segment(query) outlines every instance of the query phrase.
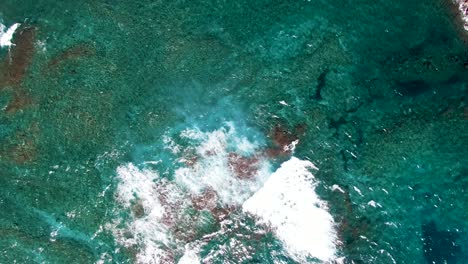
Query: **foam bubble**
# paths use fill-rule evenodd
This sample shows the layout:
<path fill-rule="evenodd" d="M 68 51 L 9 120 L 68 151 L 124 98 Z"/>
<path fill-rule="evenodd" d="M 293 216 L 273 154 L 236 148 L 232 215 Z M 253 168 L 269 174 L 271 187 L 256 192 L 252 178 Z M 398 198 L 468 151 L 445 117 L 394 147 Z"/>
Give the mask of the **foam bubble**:
<path fill-rule="evenodd" d="M 339 185 L 334 184 L 331 189 L 333 190 L 331 191 L 338 191 L 342 193 L 346 193 L 345 192 Z"/>
<path fill-rule="evenodd" d="M 468 1 L 464 0 L 453 0 L 458 3 L 458 6 L 460 14 L 464 24 L 464 29 L 468 31 Z"/>
<path fill-rule="evenodd" d="M 289 253 L 300 261 L 305 261 L 305 257 L 314 257 L 324 261 L 332 260 L 335 256 L 337 239 L 334 220 L 328 211 L 326 203 L 320 200 L 314 190 L 314 177 L 308 168 L 315 168 L 311 162 L 292 157 L 291 159 L 283 163 L 279 169 L 270 176 L 261 189 L 243 204 L 243 210 L 257 217 L 259 222 L 265 224 L 270 225 L 280 240 L 282 240 Z"/>
<path fill-rule="evenodd" d="M 198 251 L 189 247 L 189 245 L 186 245 L 184 255 L 179 259 L 178 264 L 196 264 L 201 263 L 200 259 L 198 255 Z"/>
<path fill-rule="evenodd" d="M 19 23 L 16 23 L 11 26 L 8 28 L 4 25 L 0 23 L 0 47 L 10 47 L 14 45 L 11 41 L 15 32 L 20 25 Z"/>
<path fill-rule="evenodd" d="M 257 150 L 258 146 L 244 137 L 239 136 L 231 124 L 229 127 L 208 132 L 204 132 L 198 129 L 190 129 L 184 130 L 180 136 L 189 139 L 196 146 L 194 150 L 197 156 L 197 161 L 189 166 L 180 168 L 175 171 L 175 176 L 176 182 L 194 194 L 199 194 L 208 188 L 216 192 L 222 204 L 229 205 L 241 204 L 262 186 L 261 185 L 268 176 L 270 172 L 270 164 L 264 158 L 258 157 L 252 157 L 255 161 L 255 169 L 252 169 L 251 179 L 241 179 L 236 176 L 229 159 L 235 155 L 249 153 L 253 153 Z M 247 158 L 244 163 L 248 163 Z"/>
<path fill-rule="evenodd" d="M 171 245 L 173 240 L 166 226 L 162 224 L 162 219 L 164 215 L 164 208 L 158 198 L 158 194 L 155 181 L 160 178 L 155 172 L 148 170 L 140 170 L 131 163 L 126 166 L 122 166 L 117 169 L 117 177 L 120 181 L 116 191 L 117 199 L 125 208 L 129 209 L 136 205 L 141 206 L 144 212 L 133 213 L 131 222 L 129 222 L 125 228 L 119 228 L 120 221 L 118 220 L 107 228 L 111 229 L 118 243 L 128 248 L 137 247 L 139 250 L 136 256 L 139 263 L 159 263 L 168 257 L 168 253 L 161 247 Z M 132 233 L 129 237 L 127 233 Z"/>
<path fill-rule="evenodd" d="M 258 154 L 262 152 L 258 144 L 249 140 L 238 133 L 231 123 L 216 130 L 204 131 L 196 128 L 183 130 L 178 136 L 185 142 L 178 145 L 172 138 L 166 137 L 162 141 L 169 146 L 166 150 L 177 156 L 180 167 L 174 171 L 174 181 L 160 177 L 156 170 L 140 169 L 131 163 L 117 168 L 117 177 L 119 183 L 116 189 L 116 198 L 120 205 L 132 214 L 129 221 L 118 218 L 105 228 L 112 230 L 117 242 L 135 252 L 138 263 L 174 263 L 177 256 L 183 255 L 178 263 L 200 263 L 223 252 L 222 248 L 201 261 L 198 252 L 215 234 L 227 232 L 223 226 L 223 221 L 232 221 L 228 218 L 221 221 L 221 230 L 194 240 L 191 232 L 196 228 L 197 216 L 187 215 L 187 209 L 207 210 L 211 213 L 212 208 L 228 208 L 240 206 L 243 211 L 258 217 L 258 222 L 272 227 L 277 236 L 284 244 L 287 251 L 300 262 L 305 262 L 309 256 L 325 261 L 332 260 L 335 255 L 337 239 L 332 216 L 328 213 L 326 203 L 320 200 L 314 190 L 314 178 L 309 169 L 316 168 L 311 162 L 300 160 L 294 157 L 283 163 L 276 172 L 271 173 L 270 164 L 265 156 Z M 250 166 L 252 162 L 255 166 L 252 177 L 243 178 L 236 174 L 236 166 Z M 237 242 L 230 241 L 223 246 L 237 249 L 232 252 L 248 259 L 249 248 L 241 248 Z M 207 198 L 200 202 L 198 197 Z M 204 207 L 198 204 L 203 202 Z"/>
<path fill-rule="evenodd" d="M 165 263 L 164 261 L 174 262 L 174 258 L 185 251 L 180 263 L 193 263 L 198 257 L 194 249 L 188 250 L 186 245 L 189 241 L 199 217 L 187 215 L 187 209 L 212 209 L 218 205 L 222 208 L 226 206 L 239 205 L 259 189 L 270 173 L 269 164 L 264 158 L 255 157 L 258 144 L 238 134 L 232 123 L 213 131 L 202 131 L 198 129 L 185 129 L 178 136 L 188 142 L 186 145 L 179 145 L 167 135 L 162 140 L 166 147 L 165 150 L 177 156 L 179 163 L 183 166 L 176 169 L 173 182 L 160 176 L 157 171 L 150 169 L 140 169 L 132 163 L 121 166 L 117 169 L 117 178 L 119 182 L 116 189 L 116 198 L 123 209 L 131 213 L 129 221 L 117 217 L 114 222 L 107 225 L 106 229 L 111 230 L 119 244 L 135 251 L 138 263 Z M 249 154 L 256 158 L 254 164 L 253 177 L 248 179 L 239 178 L 232 164 L 233 157 L 243 157 L 240 162 L 242 166 L 250 166 L 247 156 L 241 156 Z M 202 200 L 208 194 L 212 194 L 209 201 Z M 182 232 L 176 227 L 182 224 L 185 228 Z"/>

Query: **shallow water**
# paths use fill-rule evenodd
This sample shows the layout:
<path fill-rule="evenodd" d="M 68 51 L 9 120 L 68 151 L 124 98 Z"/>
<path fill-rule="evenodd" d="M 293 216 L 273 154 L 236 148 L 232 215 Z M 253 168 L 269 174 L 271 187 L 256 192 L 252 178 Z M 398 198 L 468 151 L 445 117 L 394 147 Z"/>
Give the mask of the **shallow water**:
<path fill-rule="evenodd" d="M 468 91 L 468 51 L 465 34 L 451 11 L 450 4 L 441 0 L 415 1 L 229 1 L 140 1 L 136 2 L 96 1 L 69 2 L 4 0 L 0 4 L 0 21 L 7 29 L 15 23 L 21 23 L 11 41 L 16 45 L 0 47 L 0 243 L 0 263 L 366 263 L 468 263 L 468 192 Z"/>

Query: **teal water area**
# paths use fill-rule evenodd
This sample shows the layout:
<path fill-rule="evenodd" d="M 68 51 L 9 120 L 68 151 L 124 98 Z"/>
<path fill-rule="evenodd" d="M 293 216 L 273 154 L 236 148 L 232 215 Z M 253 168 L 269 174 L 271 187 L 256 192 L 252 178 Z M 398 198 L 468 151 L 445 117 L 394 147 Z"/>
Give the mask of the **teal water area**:
<path fill-rule="evenodd" d="M 130 162 L 143 167 L 145 161 L 160 159 L 165 162 L 158 165 L 171 179 L 173 158 L 161 150 L 164 135 L 176 135 L 186 128 L 195 126 L 207 131 L 219 129 L 224 121 L 235 121 L 239 132 L 263 146 L 274 146 L 272 131 L 279 127 L 287 137 L 300 139 L 294 156 L 311 160 L 320 170 L 314 174 L 319 181 L 317 192 L 327 202 L 337 225 L 339 239 L 338 256 L 345 256 L 345 263 L 468 263 L 468 44 L 448 1 L 358 0 L 262 1 L 22 1 L 2 0 L 0 4 L 0 23 L 7 25 L 22 23 L 13 40 L 17 45 L 0 51 L 0 263 L 95 263 L 105 256 L 103 263 L 135 263 L 135 251 L 122 249 L 110 231 L 99 231 L 101 226 L 113 221 L 118 206 L 114 198 L 117 167 Z M 254 249 L 255 257 L 242 261 L 233 255 L 217 256 L 212 263 L 297 263 L 284 252 L 280 242 L 269 234 L 261 239 L 243 241 Z M 200 255 L 225 243 L 233 234 L 228 233 L 212 240 Z M 212 218 L 208 227 L 200 227 L 198 238 L 220 228 Z M 335 184 L 344 191 L 332 190 Z"/>

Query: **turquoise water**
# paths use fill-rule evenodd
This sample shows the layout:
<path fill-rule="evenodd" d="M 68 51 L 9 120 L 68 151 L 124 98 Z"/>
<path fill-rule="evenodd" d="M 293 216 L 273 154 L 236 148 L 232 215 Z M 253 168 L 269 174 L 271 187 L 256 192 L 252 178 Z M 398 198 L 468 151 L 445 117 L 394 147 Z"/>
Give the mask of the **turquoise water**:
<path fill-rule="evenodd" d="M 249 185 L 233 190 L 228 198 L 242 201 L 223 204 L 220 199 L 215 209 L 201 210 L 191 205 L 179 205 L 176 201 L 190 201 L 188 187 L 177 185 L 177 170 L 200 164 L 209 173 L 218 156 L 197 153 L 211 132 L 226 136 L 226 151 L 253 159 L 259 155 L 273 172 L 292 155 L 315 164 L 316 192 L 326 202 L 336 225 L 336 257 L 347 263 L 468 263 L 468 133 L 468 67 L 468 51 L 465 34 L 460 28 L 447 0 L 414 1 L 194 1 L 88 1 L 72 2 L 3 0 L 0 4 L 0 22 L 8 27 L 14 23 L 22 23 L 13 40 L 17 46 L 0 48 L 0 212 L 0 263 L 151 263 L 176 263 L 184 254 L 184 245 L 199 245 L 197 256 L 206 263 L 321 263 L 320 258 L 296 258 L 273 230 L 257 223 L 255 217 L 244 213 L 238 204 L 255 192 L 246 190 Z M 122 191 L 126 183 L 117 168 L 126 168 L 133 163 L 138 171 L 151 171 L 159 175 L 152 178 L 142 178 L 147 186 L 174 186 L 168 191 L 176 197 L 166 205 L 176 211 L 175 224 L 166 231 L 176 238 L 165 244 L 142 231 L 132 233 L 128 227 L 149 216 L 142 191 L 129 190 L 136 198 L 122 201 Z M 168 253 L 160 261 L 139 259 L 147 238 Z M 299 138 L 295 151 L 282 153 L 280 148 Z M 200 131 L 200 138 L 183 137 L 186 131 Z M 138 242 L 125 246 L 133 237 Z M 243 141 L 255 146 L 244 148 Z M 171 150 L 170 146 L 178 146 L 179 152 Z"/>

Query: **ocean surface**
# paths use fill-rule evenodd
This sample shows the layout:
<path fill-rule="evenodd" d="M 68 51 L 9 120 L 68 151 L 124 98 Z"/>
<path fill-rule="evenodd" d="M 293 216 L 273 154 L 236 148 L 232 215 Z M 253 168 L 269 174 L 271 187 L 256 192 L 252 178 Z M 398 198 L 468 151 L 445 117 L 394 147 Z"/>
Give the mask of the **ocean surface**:
<path fill-rule="evenodd" d="M 343 0 L 251 1 L 237 0 L 191 1 L 126 1 L 104 0 L 62 1 L 51 0 L 29 1 L 0 0 L 0 263 L 139 263 L 143 264 L 262 263 L 280 264 L 299 263 L 360 264 L 413 263 L 468 264 L 468 32 L 464 30 L 455 5 L 446 0 Z"/>

